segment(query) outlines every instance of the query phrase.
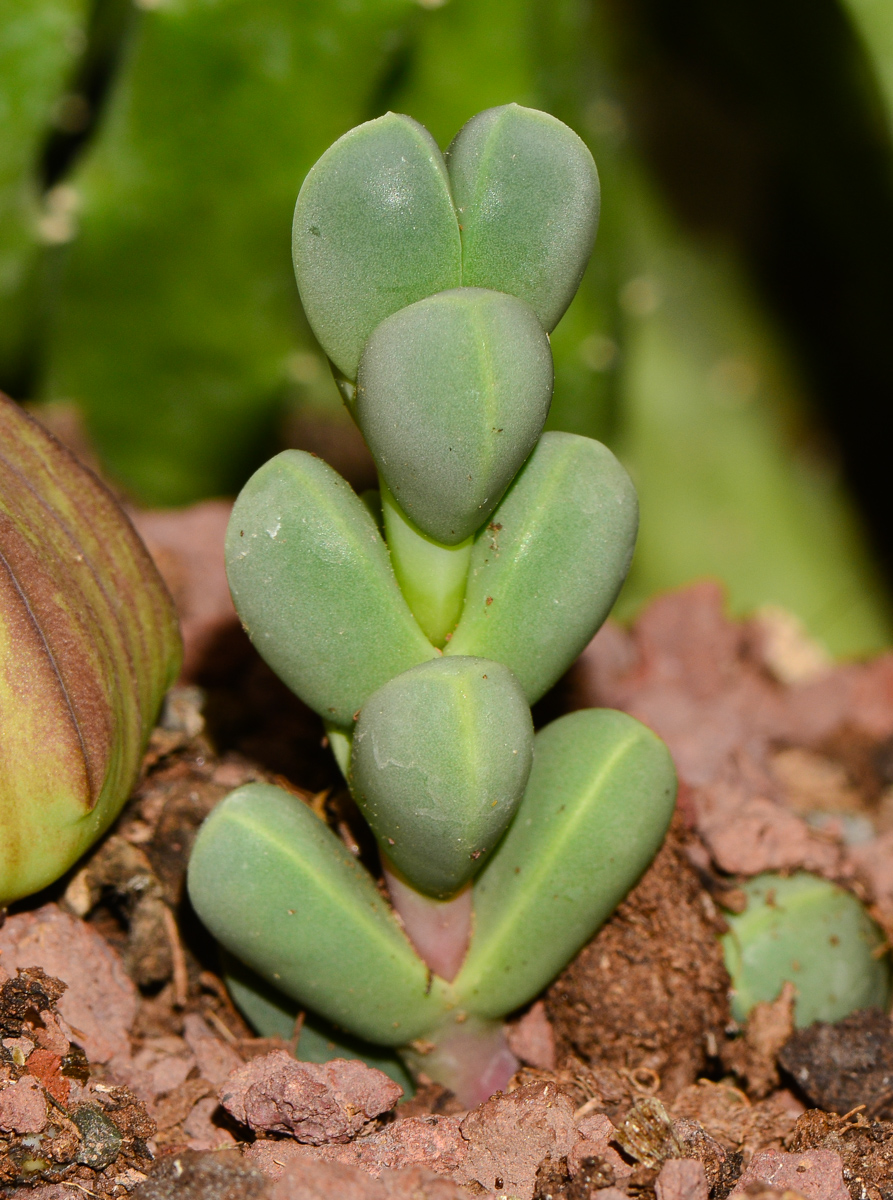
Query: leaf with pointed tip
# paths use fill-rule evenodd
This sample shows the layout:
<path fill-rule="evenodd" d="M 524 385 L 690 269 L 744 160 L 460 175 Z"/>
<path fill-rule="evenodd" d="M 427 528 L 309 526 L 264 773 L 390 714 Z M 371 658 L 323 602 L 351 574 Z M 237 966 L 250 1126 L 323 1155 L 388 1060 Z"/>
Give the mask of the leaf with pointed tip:
<path fill-rule="evenodd" d="M 293 256 L 297 282 L 308 321 L 326 353 L 348 380 L 354 380 L 362 348 L 374 328 L 387 316 L 424 297 L 460 284 L 460 234 L 450 195 L 449 181 L 441 152 L 427 130 L 407 116 L 389 113 L 350 130 L 329 148 L 308 173 L 298 197 L 293 224 Z"/>
<path fill-rule="evenodd" d="M 648 728 L 623 712 L 590 708 L 561 717 L 536 734 L 531 776 L 514 821 L 474 885 L 475 928 L 467 958 L 453 985 L 461 1006 L 480 1016 L 495 1018 L 517 1009 L 537 994 L 577 952 L 633 886 L 661 844 L 673 812 L 676 789 L 675 769 L 666 746 Z"/>
<path fill-rule="evenodd" d="M 259 653 L 290 688 L 325 719 L 347 728 L 370 694 L 396 674 L 437 655 L 414 620 L 394 578 L 386 547 L 366 506 L 332 468 L 310 453 L 290 450 L 277 455 L 254 474 L 242 490 L 233 509 L 226 540 L 227 573 L 236 609 Z"/>
<path fill-rule="evenodd" d="M 104 486 L 36 422 L 5 397 L 0 397 L 0 796 L 0 905 L 29 894 L 56 880 L 110 824 L 129 795 L 162 698 L 180 668 L 180 639 L 173 605 L 155 567 L 124 513 Z"/>
<path fill-rule="evenodd" d="M 455 545 L 473 534 L 487 519 L 540 436 L 551 402 L 553 371 L 549 342 L 530 306 L 515 297 L 478 288 L 463 288 L 442 292 L 405 308 L 383 321 L 370 336 L 360 362 L 356 402 L 357 420 L 378 467 L 397 503 L 424 533 L 446 545 Z"/>
<path fill-rule="evenodd" d="M 555 327 L 574 296 L 591 253 L 597 229 L 600 203 L 599 179 L 591 153 L 575 132 L 549 114 L 512 104 L 480 112 L 463 127 L 447 151 L 447 161 L 462 238 L 462 284 L 468 286 L 491 288 L 518 296 L 531 305 L 547 332 Z"/>
<path fill-rule="evenodd" d="M 554 684 L 590 640 L 609 613 L 627 573 L 634 548 L 638 519 L 636 492 L 626 471 L 604 444 L 576 435 L 549 431 L 543 437 L 493 515 L 490 525 L 479 532 L 473 550 L 463 615 L 444 654 L 479 655 L 507 664 L 519 679 L 531 705 Z"/>
<path fill-rule="evenodd" d="M 477 872 L 513 817 L 530 771 L 533 731 L 531 716 L 522 691 L 511 672 L 500 664 L 477 658 L 441 658 L 406 671 L 379 689 L 365 704 L 354 732 L 350 778 L 358 804 L 391 862 L 420 891 L 443 898 L 453 894 Z"/>
<path fill-rule="evenodd" d="M 303 801 L 279 788 L 264 784 L 249 784 L 231 793 L 213 811 L 201 827 L 189 862 L 188 885 L 191 902 L 205 925 L 226 949 L 288 996 L 358 1036 L 383 1045 L 399 1045 L 423 1035 L 438 1024 L 450 1001 L 445 983 L 431 978 L 366 870 Z"/>

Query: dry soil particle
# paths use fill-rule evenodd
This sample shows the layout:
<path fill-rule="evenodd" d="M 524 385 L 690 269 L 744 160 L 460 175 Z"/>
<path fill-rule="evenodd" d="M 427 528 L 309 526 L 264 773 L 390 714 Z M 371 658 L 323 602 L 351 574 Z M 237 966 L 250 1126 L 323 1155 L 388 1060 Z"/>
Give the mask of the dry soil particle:
<path fill-rule="evenodd" d="M 824 1147 L 835 1151 L 840 1155 L 843 1166 L 843 1178 L 848 1187 L 852 1200 L 893 1200 L 893 1122 L 869 1121 L 860 1112 L 844 1117 L 810 1109 L 799 1118 L 788 1146 L 795 1153 Z"/>
<path fill-rule="evenodd" d="M 785 982 L 779 995 L 774 1001 L 756 1004 L 747 1019 L 741 1036 L 729 1040 L 722 1050 L 723 1061 L 746 1085 L 749 1096 L 762 1099 L 779 1087 L 778 1054 L 794 1033 L 794 1010 L 796 990 L 791 982 Z"/>
<path fill-rule="evenodd" d="M 86 924 L 50 903 L 32 912 L 22 912 L 8 918 L 0 931 L 0 961 L 7 972 L 36 965 L 57 979 L 63 980 L 69 985 L 58 1001 L 58 1011 L 72 1029 L 77 1030 L 77 1040 L 91 1061 L 105 1063 L 117 1054 L 130 1052 L 129 1031 L 137 1011 L 138 997 L 136 988 L 126 973 L 119 957 L 103 938 Z"/>
<path fill-rule="evenodd" d="M 301 1142 L 313 1145 L 345 1143 L 360 1134 L 374 1118 L 392 1109 L 402 1095 L 402 1089 L 382 1072 L 356 1060 L 337 1059 L 322 1064 L 299 1062 L 282 1050 L 255 1059 L 232 1072 L 220 1087 L 219 1101 L 235 1120 L 257 1132 L 287 1133 Z"/>
<path fill-rule="evenodd" d="M 671 1109 L 678 1137 L 681 1119 L 697 1123 L 731 1155 L 743 1153 L 746 1160 L 756 1150 L 769 1147 L 781 1148 L 785 1140 L 792 1132 L 804 1107 L 788 1092 L 778 1092 L 753 1104 L 742 1091 L 726 1082 L 715 1083 L 701 1079 L 697 1084 L 689 1086 L 678 1095 Z"/>
<path fill-rule="evenodd" d="M 549 989 L 546 998 L 547 1012 L 556 1034 L 558 1063 L 563 1066 L 574 1055 L 594 1066 L 611 1068 L 629 1077 L 638 1090 L 656 1092 L 669 1100 L 704 1073 L 710 1059 L 716 1056 L 730 1018 L 728 992 L 730 984 L 717 938 L 724 926 L 685 851 L 686 836 L 678 816 L 664 845 L 643 878 L 593 940 Z"/>
<path fill-rule="evenodd" d="M 817 1148 L 812 1150 L 792 1153 L 771 1149 L 757 1152 L 738 1182 L 730 1200 L 743 1200 L 761 1185 L 782 1192 L 796 1190 L 809 1200 L 852 1200 L 844 1182 L 840 1157 L 833 1149 Z"/>
<path fill-rule="evenodd" d="M 280 1177 L 269 1189 L 270 1200 L 336 1200 L 394 1200 L 470 1200 L 469 1193 L 451 1181 L 435 1174 L 423 1167 L 413 1167 L 398 1171 L 384 1170 L 377 1179 L 360 1169 L 343 1164 L 318 1162 L 308 1159 L 298 1159 L 293 1161 Z"/>
<path fill-rule="evenodd" d="M 860 1106 L 865 1106 L 867 1116 L 883 1116 L 893 1105 L 893 1038 L 889 1016 L 878 1009 L 867 1009 L 853 1014 L 836 1023 L 817 1022 L 793 1034 L 780 1051 L 779 1063 L 793 1078 L 803 1093 L 816 1107 L 843 1115 Z"/>
<path fill-rule="evenodd" d="M 264 1175 L 234 1151 L 207 1153 L 186 1151 L 160 1160 L 154 1167 L 148 1177 L 131 1192 L 132 1200 L 257 1200 L 266 1195 L 266 1180 Z"/>

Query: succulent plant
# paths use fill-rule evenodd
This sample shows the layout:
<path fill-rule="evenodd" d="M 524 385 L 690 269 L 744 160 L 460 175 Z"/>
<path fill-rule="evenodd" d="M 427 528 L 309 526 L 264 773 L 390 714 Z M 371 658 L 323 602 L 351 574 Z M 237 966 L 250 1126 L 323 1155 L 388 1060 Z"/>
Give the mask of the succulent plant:
<path fill-rule="evenodd" d="M 887 941 L 855 895 L 824 879 L 803 871 L 787 877 L 765 872 L 742 885 L 749 902 L 742 913 L 725 915 L 730 928 L 722 939 L 726 965 L 732 980 L 732 1012 L 736 1020 L 743 1021 L 755 1004 L 776 999 L 785 981 L 796 987 L 795 1020 L 799 1028 L 817 1021 L 836 1022 L 856 1010 L 875 1006 L 887 1009 L 890 999 L 890 969 L 883 951 Z"/>
<path fill-rule="evenodd" d="M 8 399 L 0 396 L 0 805 L 0 905 L 42 889 L 65 872 L 117 816 L 136 778 L 145 746 L 164 694 L 179 670 L 180 640 L 173 605 L 151 559 L 120 507 L 104 486 L 45 430 Z"/>
<path fill-rule="evenodd" d="M 553 389 L 549 334 L 574 295 L 594 241 L 599 205 L 598 177 L 590 153 L 575 133 L 550 115 L 511 104 L 479 114 L 463 128 L 444 157 L 424 127 L 393 112 L 347 133 L 313 166 L 299 194 L 294 219 L 294 266 L 306 313 L 379 469 L 380 494 L 360 497 L 322 460 L 286 450 L 254 473 L 235 504 L 227 538 L 229 584 L 242 621 L 263 658 L 326 723 L 332 748 L 377 842 L 388 894 L 312 809 L 281 788 L 253 783 L 230 794 L 204 823 L 191 858 L 188 886 L 195 909 L 226 950 L 292 1000 L 368 1042 L 400 1048 L 406 1060 L 472 1103 L 503 1085 L 516 1065 L 502 1034 L 502 1018 L 537 994 L 605 919 L 647 865 L 663 838 L 675 799 L 675 773 L 664 743 L 631 717 L 608 709 L 573 712 L 534 734 L 530 708 L 559 678 L 606 618 L 629 567 L 637 529 L 636 491 L 621 465 L 603 444 L 572 434 L 542 432 Z"/>

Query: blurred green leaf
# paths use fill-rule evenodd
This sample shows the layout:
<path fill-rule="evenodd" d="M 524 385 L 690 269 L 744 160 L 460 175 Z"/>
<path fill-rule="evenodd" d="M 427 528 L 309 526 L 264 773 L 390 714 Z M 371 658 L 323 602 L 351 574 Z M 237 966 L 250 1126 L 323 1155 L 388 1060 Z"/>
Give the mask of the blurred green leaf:
<path fill-rule="evenodd" d="M 842 7 L 850 16 L 862 39 L 871 61 L 886 104 L 890 129 L 893 133 L 893 9 L 888 0 L 841 0 Z"/>
<path fill-rule="evenodd" d="M 107 468 L 146 503 L 174 504 L 236 489 L 271 447 L 275 424 L 288 390 L 294 356 L 312 344 L 302 320 L 289 255 L 290 222 L 298 190 L 309 167 L 331 141 L 368 115 L 380 79 L 418 8 L 412 0 L 366 0 L 321 4 L 288 0 L 180 0 L 142 12 L 95 143 L 72 181 L 78 197 L 80 225 L 63 264 L 42 395 L 80 403 Z"/>
<path fill-rule="evenodd" d="M 810 421 L 810 398 L 793 357 L 758 300 L 736 248 L 684 232 L 655 183 L 631 131 L 618 64 L 618 36 L 607 5 L 566 2 L 542 9 L 543 85 L 547 107 L 580 131 L 591 147 L 602 176 L 603 210 L 595 254 L 612 265 L 601 290 L 607 307 L 612 286 L 618 319 L 614 372 L 619 392 L 617 424 L 609 443 L 632 473 L 641 503 L 640 536 L 630 576 L 615 612 L 629 618 L 650 595 L 708 575 L 725 581 L 733 610 L 740 613 L 771 602 L 793 611 L 836 654 L 866 653 L 889 644 L 891 632 L 889 605 L 842 483 L 804 436 Z"/>
<path fill-rule="evenodd" d="M 66 220 L 64 194 L 56 197 L 56 209 L 41 210 L 39 155 L 50 131 L 66 81 L 86 43 L 85 25 L 88 0 L 0 0 L 0 231 L 0 377 L 7 388 L 12 388 L 23 370 L 35 331 L 38 283 L 37 275 L 42 243 L 54 241 Z"/>

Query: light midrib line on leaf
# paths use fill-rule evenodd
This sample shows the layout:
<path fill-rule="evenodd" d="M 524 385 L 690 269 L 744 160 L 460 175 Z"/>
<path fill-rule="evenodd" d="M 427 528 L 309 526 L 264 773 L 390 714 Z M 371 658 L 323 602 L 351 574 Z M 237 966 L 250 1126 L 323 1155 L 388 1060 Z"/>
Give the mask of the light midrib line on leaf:
<path fill-rule="evenodd" d="M 520 895 L 512 906 L 505 906 L 502 919 L 496 922 L 486 939 L 470 948 L 469 959 L 473 955 L 478 977 L 487 966 L 487 960 L 491 961 L 497 956 L 499 944 L 511 938 L 511 927 L 523 924 L 530 909 L 539 905 L 542 884 L 554 870 L 556 865 L 565 855 L 565 849 L 589 814 L 590 808 L 607 776 L 639 739 L 638 731 L 634 730 L 617 745 L 602 765 L 596 777 L 583 794 L 584 798 L 576 807 L 576 817 L 566 823 L 564 836 L 551 842 L 551 850 L 546 854 L 539 853 L 534 861 L 532 881 L 525 887 L 522 882 Z M 456 984 L 461 986 L 465 982 L 459 978 Z M 519 811 L 515 819 L 521 816 Z"/>

